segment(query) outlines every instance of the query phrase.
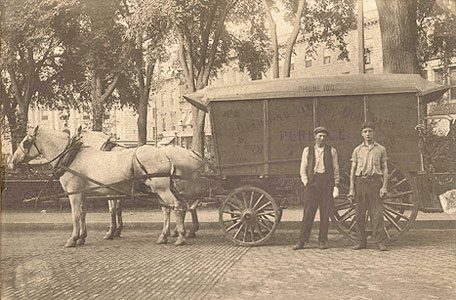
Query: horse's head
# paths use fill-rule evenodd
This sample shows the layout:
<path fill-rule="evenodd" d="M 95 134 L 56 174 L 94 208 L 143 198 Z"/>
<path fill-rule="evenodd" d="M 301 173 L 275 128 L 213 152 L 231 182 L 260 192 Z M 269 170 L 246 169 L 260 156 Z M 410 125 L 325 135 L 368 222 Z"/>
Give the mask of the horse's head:
<path fill-rule="evenodd" d="M 41 153 L 36 145 L 36 138 L 39 130 L 39 126 L 36 126 L 33 131 L 27 134 L 24 138 L 19 144 L 16 150 L 10 159 L 8 163 L 8 168 L 12 169 L 16 166 L 21 163 L 26 163 L 40 155 Z"/>

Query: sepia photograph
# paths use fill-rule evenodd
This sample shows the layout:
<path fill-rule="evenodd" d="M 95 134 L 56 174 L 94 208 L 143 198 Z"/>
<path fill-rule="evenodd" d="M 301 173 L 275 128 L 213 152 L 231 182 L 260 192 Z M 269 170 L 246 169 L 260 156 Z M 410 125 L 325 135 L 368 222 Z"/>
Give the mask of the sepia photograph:
<path fill-rule="evenodd" d="M 1 0 L 0 5 L 1 123 L 0 300 L 58 299 L 120 299 L 304 299 L 377 300 L 456 299 L 456 0 Z"/>

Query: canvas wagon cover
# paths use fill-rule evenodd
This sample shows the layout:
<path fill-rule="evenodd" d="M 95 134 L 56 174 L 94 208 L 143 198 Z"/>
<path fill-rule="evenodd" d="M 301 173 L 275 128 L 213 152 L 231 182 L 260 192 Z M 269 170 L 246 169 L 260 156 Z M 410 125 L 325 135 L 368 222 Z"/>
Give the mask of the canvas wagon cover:
<path fill-rule="evenodd" d="M 423 78 L 417 74 L 364 74 L 362 75 L 353 75 L 323 76 L 307 78 L 287 78 L 253 81 L 243 84 L 214 87 L 210 86 L 196 92 L 184 96 L 190 103 L 203 110 L 207 110 L 210 103 L 216 101 L 251 100 L 254 99 L 269 99 L 303 97 L 339 96 L 348 95 L 398 94 L 405 93 L 415 93 L 422 96 L 426 102 L 435 100 L 445 93 L 448 87 L 433 83 Z"/>

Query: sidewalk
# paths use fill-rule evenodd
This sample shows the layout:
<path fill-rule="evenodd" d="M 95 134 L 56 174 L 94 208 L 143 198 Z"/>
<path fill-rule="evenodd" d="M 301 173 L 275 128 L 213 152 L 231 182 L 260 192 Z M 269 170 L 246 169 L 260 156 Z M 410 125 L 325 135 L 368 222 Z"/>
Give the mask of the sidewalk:
<path fill-rule="evenodd" d="M 1 213 L 1 218 L 2 230 L 30 230 L 53 229 L 72 229 L 72 220 L 70 212 L 10 212 L 6 211 Z M 163 217 L 161 210 L 157 209 L 141 210 L 143 211 L 124 210 L 123 215 L 123 219 L 125 228 L 146 229 L 161 229 L 162 225 Z M 456 229 L 456 216 L 443 213 L 425 213 L 419 212 L 416 221 L 411 227 L 415 229 Z M 214 208 L 202 208 L 198 210 L 198 217 L 201 229 L 219 229 L 218 218 L 218 209 Z M 282 220 L 279 228 L 286 229 L 298 229 L 302 218 L 302 208 L 284 209 Z M 110 217 L 108 212 L 92 212 L 88 211 L 86 218 L 86 222 L 91 229 L 106 229 L 109 225 Z M 318 226 L 319 220 L 319 215 L 317 211 L 314 224 L 314 227 Z M 191 217 L 187 213 L 186 222 L 191 222 Z M 174 221 L 174 216 L 172 215 L 172 221 Z"/>

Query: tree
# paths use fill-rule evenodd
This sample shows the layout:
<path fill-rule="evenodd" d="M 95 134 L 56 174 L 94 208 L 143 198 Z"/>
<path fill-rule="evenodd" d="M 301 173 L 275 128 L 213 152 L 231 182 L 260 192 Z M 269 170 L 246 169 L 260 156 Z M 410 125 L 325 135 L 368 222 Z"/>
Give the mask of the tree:
<path fill-rule="evenodd" d="M 418 30 L 417 54 L 421 69 L 424 70 L 427 63 L 432 60 L 439 59 L 442 63 L 442 68 L 440 74 L 442 77 L 443 84 L 449 84 L 448 80 L 450 73 L 450 66 L 456 57 L 456 13 L 448 9 L 437 1 L 431 0 L 418 0 L 417 22 Z"/>
<path fill-rule="evenodd" d="M 317 46 L 323 43 L 330 49 L 336 48 L 340 51 L 339 59 L 348 59 L 347 43 L 345 41 L 345 37 L 349 31 L 355 28 L 354 0 L 317 0 L 310 2 L 303 0 L 296 1 L 292 0 L 283 0 L 283 5 L 286 10 L 286 18 L 288 22 L 293 24 L 292 29 L 285 46 L 283 73 L 283 77 L 289 77 L 291 70 L 291 61 L 294 47 L 299 36 L 307 46 L 307 53 L 314 53 Z M 277 41 L 277 35 L 274 22 L 271 11 L 276 8 L 277 2 L 270 0 L 263 0 L 263 4 L 265 9 L 270 29 L 270 37 L 272 41 L 274 57 L 273 62 L 273 77 L 278 79 L 279 75 L 278 65 L 279 49 L 275 44 Z"/>
<path fill-rule="evenodd" d="M 135 81 L 138 95 L 137 102 L 134 103 L 138 113 L 137 125 L 138 127 L 138 146 L 146 144 L 147 134 L 147 110 L 148 102 L 153 82 L 153 75 L 156 64 L 161 60 L 168 57 L 166 47 L 168 44 L 170 30 L 169 13 L 169 9 L 168 2 L 163 0 L 152 1 L 142 0 L 136 0 L 128 2 L 127 12 L 123 19 L 127 25 L 126 39 L 130 41 L 131 49 L 131 64 L 135 74 Z"/>
<path fill-rule="evenodd" d="M 383 67 L 384 73 L 392 73 L 419 74 L 420 72 L 417 55 L 417 0 L 376 0 L 379 18 L 381 32 L 383 59 Z"/>
<path fill-rule="evenodd" d="M 255 7 L 258 1 L 238 0 L 193 1 L 173 0 L 173 20 L 179 46 L 179 59 L 188 92 L 193 92 L 201 89 L 208 85 L 210 77 L 215 76 L 217 70 L 229 62 L 230 52 L 235 44 L 242 45 L 239 41 L 234 44 L 234 35 L 225 27 L 228 21 L 232 22 L 233 31 L 236 31 L 236 24 L 252 19 L 248 12 L 258 11 Z M 193 137 L 192 148 L 199 153 L 204 154 L 204 134 L 205 112 L 201 111 L 194 107 L 192 112 L 193 116 Z M 253 22 L 248 24 L 257 24 Z"/>
<path fill-rule="evenodd" d="M 125 24 L 120 21 L 122 15 L 125 15 L 125 6 L 123 0 L 107 0 L 103 1 L 91 0 L 78 0 L 72 7 L 72 12 L 79 17 L 75 22 L 66 24 L 68 32 L 72 28 L 73 35 L 64 35 L 62 38 L 71 53 L 71 58 L 77 65 L 82 78 L 78 85 L 80 102 L 90 103 L 93 115 L 92 130 L 101 132 L 105 115 L 114 102 L 120 102 L 121 94 L 124 102 L 135 98 L 135 91 L 132 87 L 131 78 L 127 69 L 130 46 L 129 41 L 124 40 L 126 28 Z"/>
<path fill-rule="evenodd" d="M 61 24 L 71 18 L 67 13 L 68 7 L 72 1 L 63 2 L 50 0 L 44 1 L 33 0 L 29 1 L 10 0 L 1 2 L 1 20 L 2 30 L 1 41 L 2 45 L 1 50 L 1 78 L 0 93 L 2 100 L 2 114 L 7 121 L 11 135 L 12 149 L 14 153 L 18 142 L 26 133 L 29 107 L 34 103 L 41 104 L 51 107 L 60 107 L 71 102 L 70 90 L 66 85 L 74 78 L 72 73 L 67 71 L 71 68 L 71 62 L 68 57 L 67 49 L 62 45 L 62 41 L 58 37 L 57 32 Z"/>

